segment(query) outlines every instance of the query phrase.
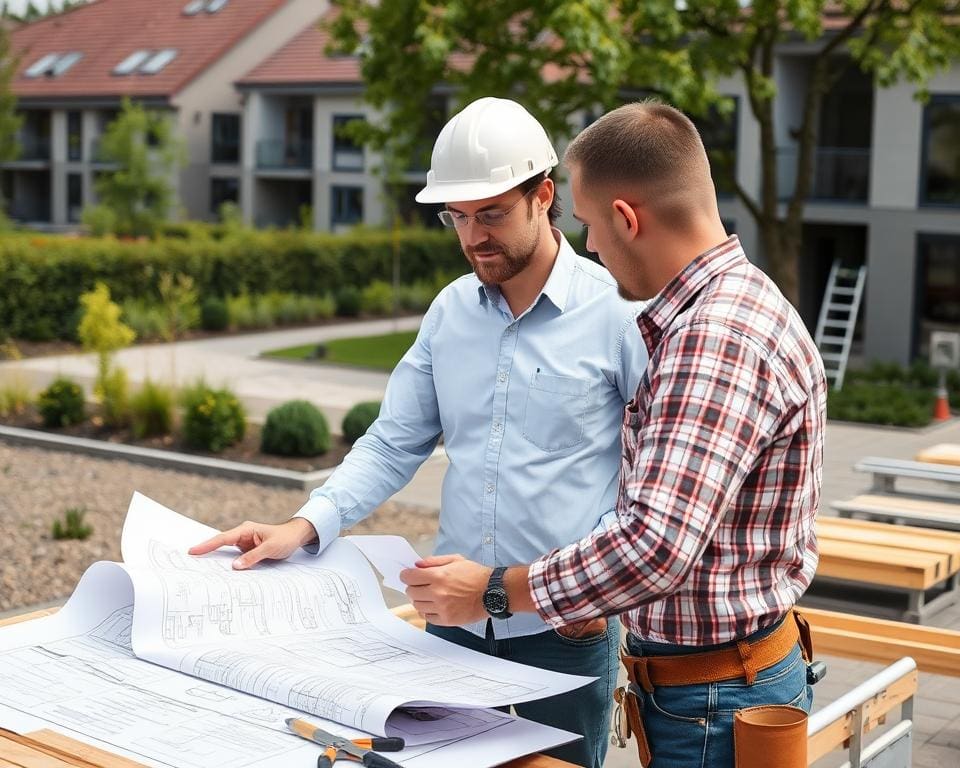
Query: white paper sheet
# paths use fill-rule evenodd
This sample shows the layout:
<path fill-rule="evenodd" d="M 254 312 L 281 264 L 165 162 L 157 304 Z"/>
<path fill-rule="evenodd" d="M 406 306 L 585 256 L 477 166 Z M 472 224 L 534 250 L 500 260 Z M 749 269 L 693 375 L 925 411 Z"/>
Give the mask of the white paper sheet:
<path fill-rule="evenodd" d="M 516 719 L 486 708 L 486 699 L 504 703 L 513 695 L 535 698 L 575 680 L 468 652 L 413 629 L 386 610 L 371 571 L 352 544 L 339 542 L 320 559 L 306 555 L 250 572 L 232 571 L 230 553 L 192 559 L 184 549 L 213 532 L 137 494 L 132 502 L 121 544 L 126 563 L 97 563 L 85 573 L 69 603 L 55 615 L 0 630 L 0 726 L 23 732 L 48 727 L 150 765 L 201 766 L 288 766 L 316 758 L 317 748 L 286 732 L 285 718 L 330 714 L 343 724 L 306 717 L 327 730 L 353 737 L 379 721 L 379 733 L 404 736 L 409 745 L 397 762 L 419 768 L 453 764 L 449 754 L 472 754 L 461 766 L 485 766 L 572 740 L 573 734 Z M 425 702 L 446 704 L 442 717 L 427 723 L 393 712 L 398 705 Z"/>
<path fill-rule="evenodd" d="M 344 538 L 357 546 L 366 558 L 382 576 L 382 585 L 405 594 L 406 586 L 399 578 L 401 570 L 415 567 L 415 563 L 422 558 L 404 537 L 393 535 L 351 535 Z"/>

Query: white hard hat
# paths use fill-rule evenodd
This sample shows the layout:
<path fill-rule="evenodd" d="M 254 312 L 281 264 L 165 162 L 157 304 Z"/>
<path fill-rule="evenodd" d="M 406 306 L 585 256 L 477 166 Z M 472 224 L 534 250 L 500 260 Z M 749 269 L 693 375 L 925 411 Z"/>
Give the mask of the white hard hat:
<path fill-rule="evenodd" d="M 426 185 L 416 196 L 416 201 L 422 203 L 438 203 L 478 200 L 498 195 L 518 185 L 524 181 L 557 165 L 558 157 L 543 127 L 523 106 L 511 100 L 487 97 L 474 101 L 448 121 L 440 133 L 434 146 Z"/>

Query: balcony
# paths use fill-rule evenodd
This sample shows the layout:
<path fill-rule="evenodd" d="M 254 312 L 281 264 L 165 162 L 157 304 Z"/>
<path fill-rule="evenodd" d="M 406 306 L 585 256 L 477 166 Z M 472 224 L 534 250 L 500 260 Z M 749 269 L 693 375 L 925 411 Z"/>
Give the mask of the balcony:
<path fill-rule="evenodd" d="M 256 166 L 260 169 L 310 170 L 313 165 L 313 142 L 309 140 L 301 140 L 268 139 L 258 141 L 256 147 Z"/>
<path fill-rule="evenodd" d="M 850 148 L 818 147 L 815 151 L 814 165 L 809 200 L 861 203 L 868 202 L 871 153 L 870 148 Z M 778 195 L 781 200 L 791 198 L 796 185 L 798 152 L 796 148 L 782 148 L 777 151 Z"/>
<path fill-rule="evenodd" d="M 29 134 L 19 136 L 18 141 L 20 148 L 20 153 L 16 159 L 20 161 L 49 161 L 51 157 L 50 141 L 49 137 Z"/>

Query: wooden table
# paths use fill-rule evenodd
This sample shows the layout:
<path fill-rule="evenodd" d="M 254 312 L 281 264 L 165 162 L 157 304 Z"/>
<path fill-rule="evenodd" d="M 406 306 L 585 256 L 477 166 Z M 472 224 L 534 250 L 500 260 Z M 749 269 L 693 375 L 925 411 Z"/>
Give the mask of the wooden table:
<path fill-rule="evenodd" d="M 104 751 L 49 730 L 42 730 L 23 735 L 15 734 L 0 727 L 0 768 L 143 768 L 142 764 L 112 753 Z M 503 765 L 507 768 L 573 768 L 572 764 L 539 754 L 519 758 Z M 0 627 L 40 617 L 54 613 L 57 609 L 53 608 L 0 620 Z"/>
<path fill-rule="evenodd" d="M 924 462 L 940 464 L 952 466 L 960 466 L 960 444 L 942 443 L 929 447 L 918 452 L 915 457 L 915 460 Z"/>

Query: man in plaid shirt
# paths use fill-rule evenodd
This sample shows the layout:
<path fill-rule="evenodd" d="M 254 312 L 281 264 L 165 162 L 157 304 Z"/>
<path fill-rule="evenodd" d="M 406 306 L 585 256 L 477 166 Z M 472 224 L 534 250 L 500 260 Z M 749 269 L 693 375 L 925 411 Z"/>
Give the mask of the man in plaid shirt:
<path fill-rule="evenodd" d="M 566 150 L 576 217 L 589 229 L 587 245 L 613 274 L 624 298 L 650 301 L 637 322 L 651 359 L 633 401 L 625 409 L 622 431 L 623 454 L 617 524 L 527 565 L 492 570 L 455 556 L 428 558 L 402 574 L 418 612 L 433 624 L 462 624 L 488 614 L 534 610 L 553 626 L 585 623 L 599 616 L 625 614 L 629 671 L 636 708 L 642 714 L 641 759 L 656 768 L 733 766 L 733 712 L 754 705 L 791 704 L 809 711 L 812 701 L 801 638 L 791 610 L 812 580 L 819 559 L 814 527 L 821 486 L 826 387 L 820 356 L 797 313 L 767 276 L 748 261 L 736 236 L 727 237 L 718 212 L 707 156 L 694 125 L 677 110 L 651 102 L 617 108 L 584 130 Z"/>

